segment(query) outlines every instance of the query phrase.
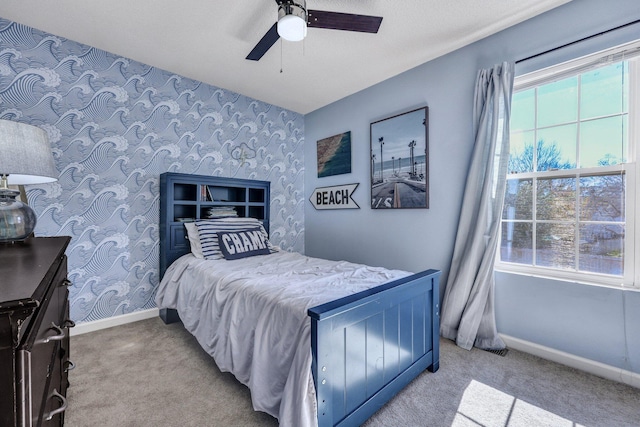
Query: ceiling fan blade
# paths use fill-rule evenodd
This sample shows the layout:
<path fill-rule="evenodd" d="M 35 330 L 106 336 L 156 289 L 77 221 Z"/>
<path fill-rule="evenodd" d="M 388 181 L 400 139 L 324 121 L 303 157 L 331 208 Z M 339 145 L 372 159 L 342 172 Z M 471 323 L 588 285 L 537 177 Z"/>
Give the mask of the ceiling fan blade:
<path fill-rule="evenodd" d="M 257 61 L 261 59 L 264 54 L 271 48 L 280 37 L 277 31 L 277 23 L 275 23 L 267 32 L 257 44 L 245 59 Z"/>
<path fill-rule="evenodd" d="M 331 29 L 372 33 L 377 33 L 383 18 L 374 16 L 350 14 L 344 13 L 315 10 L 308 10 L 308 27 Z"/>

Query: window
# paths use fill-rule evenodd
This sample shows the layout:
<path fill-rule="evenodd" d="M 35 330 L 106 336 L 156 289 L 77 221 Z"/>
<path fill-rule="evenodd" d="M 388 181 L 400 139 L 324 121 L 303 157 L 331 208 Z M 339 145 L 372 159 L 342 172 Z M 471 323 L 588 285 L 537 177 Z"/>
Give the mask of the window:
<path fill-rule="evenodd" d="M 640 124 L 640 63 L 636 53 L 640 51 L 640 43 L 635 43 L 516 78 L 512 101 L 509 168 L 501 227 L 501 240 L 497 269 L 526 272 L 551 277 L 614 285 L 638 285 L 634 248 L 638 243 L 635 236 L 637 184 L 636 158 L 637 154 L 637 129 Z"/>

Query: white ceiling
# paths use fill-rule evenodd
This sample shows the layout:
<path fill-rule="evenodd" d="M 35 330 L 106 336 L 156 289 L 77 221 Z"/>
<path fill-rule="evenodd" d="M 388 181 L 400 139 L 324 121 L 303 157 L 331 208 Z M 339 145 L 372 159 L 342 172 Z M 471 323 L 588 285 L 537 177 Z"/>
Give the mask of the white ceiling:
<path fill-rule="evenodd" d="M 307 8 L 313 9 L 380 16 L 384 17 L 379 32 L 373 34 L 309 28 L 307 38 L 302 42 L 278 41 L 259 62 L 245 60 L 246 56 L 277 19 L 277 6 L 274 0 L 119 0 L 97 1 L 59 0 L 1 0 L 0 17 L 20 23 L 187 77 L 229 90 L 294 111 L 305 114 L 421 64 L 569 1 L 561 0 L 307 0 Z"/>

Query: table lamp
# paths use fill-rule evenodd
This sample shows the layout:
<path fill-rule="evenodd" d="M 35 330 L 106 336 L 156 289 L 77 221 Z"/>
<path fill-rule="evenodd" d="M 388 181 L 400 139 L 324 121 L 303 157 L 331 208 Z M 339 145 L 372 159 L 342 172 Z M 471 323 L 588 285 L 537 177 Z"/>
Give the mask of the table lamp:
<path fill-rule="evenodd" d="M 46 132 L 38 127 L 22 123 L 6 120 L 0 120 L 0 243 L 21 241 L 30 236 L 36 226 L 36 216 L 34 212 L 28 205 L 23 185 L 45 183 L 57 181 L 57 172 Z M 10 185 L 20 186 L 21 191 L 10 189 Z M 22 201 L 15 198 L 22 193 Z"/>

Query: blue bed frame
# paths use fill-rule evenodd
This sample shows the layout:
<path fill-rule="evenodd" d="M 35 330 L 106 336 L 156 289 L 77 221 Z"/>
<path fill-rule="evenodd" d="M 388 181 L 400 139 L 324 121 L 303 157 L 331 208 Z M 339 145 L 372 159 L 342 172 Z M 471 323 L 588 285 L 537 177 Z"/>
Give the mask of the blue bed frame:
<path fill-rule="evenodd" d="M 309 309 L 312 329 L 311 341 L 313 378 L 316 386 L 319 427 L 332 426 L 359 426 L 426 369 L 434 373 L 439 367 L 439 270 L 427 270 Z M 268 182 L 170 173 L 161 174 L 160 272 L 162 276 L 169 264 L 190 250 L 181 226 L 176 229 L 173 216 L 173 203 L 185 203 L 173 200 L 173 191 L 167 189 L 177 183 L 195 183 L 218 186 L 243 186 L 266 188 L 267 194 L 265 202 L 268 207 Z M 175 310 L 160 309 L 160 316 L 167 324 L 180 320 Z M 268 208 L 266 217 L 268 226 Z"/>
<path fill-rule="evenodd" d="M 359 293 L 309 309 L 312 325 L 312 368 L 317 394 L 319 426 L 359 426 L 379 409 L 425 369 L 435 373 L 439 367 L 439 271 L 427 270 Z"/>

